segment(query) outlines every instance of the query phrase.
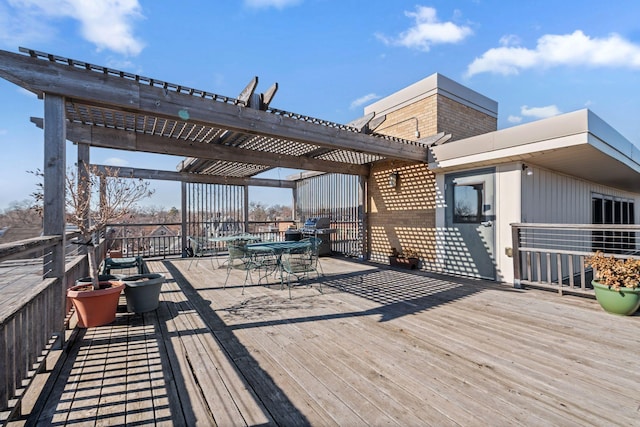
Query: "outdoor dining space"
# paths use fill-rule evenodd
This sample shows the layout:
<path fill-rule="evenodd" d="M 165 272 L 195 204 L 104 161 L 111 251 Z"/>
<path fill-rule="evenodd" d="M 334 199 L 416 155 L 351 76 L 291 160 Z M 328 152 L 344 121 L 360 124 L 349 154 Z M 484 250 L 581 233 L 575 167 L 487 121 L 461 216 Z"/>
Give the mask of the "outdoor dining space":
<path fill-rule="evenodd" d="M 43 129 L 44 171 L 42 235 L 0 248 L 0 261 L 8 261 L 0 332 L 0 421 L 12 425 L 219 425 L 339 426 L 390 425 L 533 426 L 640 425 L 640 370 L 636 368 L 640 345 L 637 331 L 640 315 L 615 316 L 602 310 L 588 287 L 582 258 L 593 250 L 594 236 L 621 237 L 625 250 L 637 248 L 636 229 L 603 229 L 608 217 L 638 217 L 629 199 L 600 199 L 602 229 L 573 223 L 581 234 L 554 229 L 540 242 L 540 224 L 529 234 L 509 227 L 523 221 L 524 204 L 499 204 L 493 193 L 531 195 L 534 177 L 554 176 L 540 159 L 552 158 L 545 147 L 537 157 L 508 152 L 494 167 L 477 157 L 472 139 L 495 131 L 497 109 L 469 90 L 446 80 L 418 86 L 415 107 L 404 90 L 376 102 L 376 109 L 345 125 L 271 107 L 277 84 L 260 94 L 257 76 L 235 98 L 22 47 L 19 54 L 0 50 L 0 76 L 43 99 L 43 117 L 31 117 L 31 124 Z M 77 327 L 66 291 L 104 262 L 103 272 L 141 271 L 142 259 L 147 273 L 164 275 L 158 308 L 140 313 L 128 312 L 125 297 L 121 295 L 115 321 L 95 327 Z M 89 234 L 90 213 L 110 212 L 108 183 L 155 180 L 180 183 L 179 223 L 143 224 L 166 234 L 126 236 L 133 224 L 107 221 Z M 68 141 L 77 145 L 76 175 L 95 180 L 95 209 L 76 209 L 83 249 L 69 256 L 66 222 L 69 214 L 63 194 L 89 194 L 86 182 L 65 190 Z M 94 148 L 181 157 L 174 171 L 95 164 Z M 291 213 L 262 227 L 250 216 L 251 192 L 255 188 L 291 191 Z M 328 257 L 321 257 L 315 240 L 285 241 L 290 226 L 301 236 L 322 236 Z M 626 165 L 620 179 L 630 193 L 638 171 Z M 416 270 L 390 268 L 391 258 L 414 259 Z M 38 263 L 13 264 L 17 256 L 37 252 Z M 584 187 L 582 206 L 589 206 L 598 187 Z M 309 229 L 307 221 L 321 218 L 326 222 Z M 574 257 L 575 241 L 588 246 Z M 459 143 L 471 153 L 457 159 Z M 282 178 L 279 169 L 302 171 Z M 25 285 L 17 269 L 34 280 Z M 127 258 L 111 257 L 112 248 Z M 426 116 L 414 117 L 417 105 Z M 278 170 L 278 179 L 263 176 Z M 594 154 L 589 165 L 603 158 Z"/>
<path fill-rule="evenodd" d="M 145 260 L 149 271 L 166 275 L 158 310 L 142 314 L 127 314 L 122 301 L 116 322 L 102 327 L 75 330 L 68 349 L 45 384 L 28 421 L 48 425 L 404 425 L 576 425 L 637 425 L 640 420 L 640 370 L 634 369 L 640 344 L 637 333 L 638 316 L 612 316 L 602 311 L 594 299 L 560 298 L 548 291 L 515 289 L 509 285 L 390 268 L 339 257 L 321 258 L 324 275 L 292 284 L 292 298 L 281 288 L 280 277 L 244 283 L 245 271 L 231 270 L 226 286 L 227 270 L 222 256 L 219 263 L 200 262 L 189 266 L 191 259 Z M 23 412 L 30 410 L 25 398 Z"/>

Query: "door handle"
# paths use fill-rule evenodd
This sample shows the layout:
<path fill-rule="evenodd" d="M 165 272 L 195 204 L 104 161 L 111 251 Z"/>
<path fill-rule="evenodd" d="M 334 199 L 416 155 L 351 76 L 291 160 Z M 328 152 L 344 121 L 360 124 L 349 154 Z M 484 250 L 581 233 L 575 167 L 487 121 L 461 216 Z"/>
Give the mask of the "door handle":
<path fill-rule="evenodd" d="M 482 226 L 487 227 L 492 227 L 493 224 L 492 221 L 484 221 L 480 223 Z"/>

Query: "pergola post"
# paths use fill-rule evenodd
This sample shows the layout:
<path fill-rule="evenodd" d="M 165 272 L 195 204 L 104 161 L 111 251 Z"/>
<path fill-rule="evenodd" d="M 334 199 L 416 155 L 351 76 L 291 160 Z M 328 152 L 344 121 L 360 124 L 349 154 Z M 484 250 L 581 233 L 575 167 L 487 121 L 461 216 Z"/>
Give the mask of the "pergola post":
<path fill-rule="evenodd" d="M 244 194 L 243 207 L 244 213 L 243 211 L 244 217 L 244 232 L 249 232 L 249 187 L 248 185 L 244 185 Z"/>
<path fill-rule="evenodd" d="M 52 324 L 57 336 L 56 347 L 61 347 L 64 334 L 63 325 L 65 316 L 66 296 L 65 264 L 65 194 L 66 144 L 65 100 L 62 96 L 46 93 L 44 97 L 44 149 L 43 234 L 47 236 L 56 235 L 62 235 L 62 240 L 51 248 L 44 258 L 43 272 L 46 277 L 57 279 L 57 288 L 55 294 L 56 303 L 52 312 Z"/>
<path fill-rule="evenodd" d="M 181 240 L 182 256 L 184 259 L 187 255 L 186 253 L 187 243 L 187 190 L 186 188 L 187 184 L 184 180 L 181 183 Z"/>
<path fill-rule="evenodd" d="M 369 235 L 370 235 L 368 220 L 368 213 L 370 210 L 368 205 L 367 188 L 367 177 L 363 176 L 359 176 L 359 192 L 358 196 L 359 200 L 358 205 L 358 209 L 359 221 L 362 225 L 362 259 L 369 259 L 371 251 Z"/>
<path fill-rule="evenodd" d="M 292 212 L 292 219 L 297 225 L 297 220 L 298 220 L 297 216 L 298 198 L 298 184 L 296 180 L 296 185 L 292 190 L 292 197 L 293 201 Z"/>

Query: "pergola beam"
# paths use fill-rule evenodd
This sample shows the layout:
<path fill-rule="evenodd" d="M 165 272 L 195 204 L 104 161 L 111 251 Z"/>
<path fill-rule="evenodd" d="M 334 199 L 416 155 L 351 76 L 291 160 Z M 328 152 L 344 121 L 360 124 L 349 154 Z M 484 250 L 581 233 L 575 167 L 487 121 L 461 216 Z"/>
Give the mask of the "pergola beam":
<path fill-rule="evenodd" d="M 75 143 L 84 143 L 96 147 L 181 156 L 203 159 L 255 164 L 276 167 L 280 167 L 334 173 L 368 176 L 370 168 L 366 165 L 356 165 L 310 158 L 302 156 L 274 155 L 260 151 L 243 149 L 234 147 L 159 136 L 130 131 L 93 126 L 84 125 L 77 123 L 67 123 L 67 139 Z M 43 127 L 43 119 L 31 117 L 31 121 L 39 127 Z"/>
<path fill-rule="evenodd" d="M 335 149 L 355 151 L 395 159 L 428 162 L 428 148 L 421 144 L 413 144 L 351 131 L 337 126 L 323 125 L 256 109 L 181 92 L 167 87 L 158 87 L 132 79 L 80 68 L 0 50 L 0 76 L 40 95 L 49 92 L 85 101 L 89 104 L 105 106 L 141 114 L 179 120 L 251 134 L 290 140 Z"/>
<path fill-rule="evenodd" d="M 149 180 L 178 181 L 182 182 L 231 185 L 281 188 L 295 188 L 296 183 L 292 181 L 271 179 L 253 178 L 242 178 L 214 175 L 198 174 L 183 172 L 178 172 L 114 166 L 100 165 L 91 165 L 103 173 L 108 169 L 117 171 L 118 176 L 122 177 Z"/>

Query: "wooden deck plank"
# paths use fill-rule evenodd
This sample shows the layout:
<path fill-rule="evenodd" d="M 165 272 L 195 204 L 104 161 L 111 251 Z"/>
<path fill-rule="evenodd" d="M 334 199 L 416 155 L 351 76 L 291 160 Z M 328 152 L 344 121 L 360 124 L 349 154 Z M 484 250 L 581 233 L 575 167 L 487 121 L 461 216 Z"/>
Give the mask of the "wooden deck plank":
<path fill-rule="evenodd" d="M 471 369 L 476 362 L 478 367 L 501 368 L 498 362 L 504 352 L 509 352 L 511 347 L 518 347 L 518 343 L 508 340 L 503 341 L 506 345 L 502 348 L 496 347 L 494 335 L 478 336 L 478 332 L 474 322 L 482 317 L 482 313 L 470 313 L 463 315 L 458 311 L 448 319 L 443 319 L 443 312 L 452 307 L 448 305 L 436 308 L 437 314 L 431 317 L 429 322 L 418 322 L 426 327 L 414 334 L 418 337 L 424 337 L 425 343 L 431 345 L 442 345 L 443 354 L 450 354 L 445 351 L 451 349 L 451 344 L 455 342 L 457 338 L 450 331 L 459 331 L 455 335 L 462 334 L 459 350 L 452 353 L 460 355 L 472 355 L 476 356 L 480 353 L 487 355 L 485 360 L 472 360 Z M 543 372 L 541 376 L 549 380 L 557 377 L 557 372 L 553 372 L 553 362 L 536 367 Z M 532 379 L 526 377 L 526 372 L 517 369 L 511 376 L 515 386 L 521 378 L 525 378 L 526 388 L 531 386 Z M 526 357 L 516 361 L 518 368 L 535 372 L 527 364 L 531 359 Z M 508 367 L 514 363 L 512 360 L 504 360 L 504 366 Z M 411 331 L 411 326 L 403 325 L 402 331 Z M 462 365 L 465 360 L 452 361 L 456 365 Z M 477 340 L 480 344 L 468 345 L 464 347 L 465 343 L 475 343 Z M 441 344 L 435 339 L 439 334 L 441 339 Z M 438 356 L 435 360 L 448 359 Z M 464 306 L 465 302 L 461 301 L 459 306 Z M 578 391 L 571 385 L 573 392 Z M 510 326 L 506 323 L 505 330 Z M 484 341 L 488 344 L 483 346 Z M 486 388 L 486 383 L 482 383 Z M 528 350 L 527 354 L 532 353 Z M 504 410 L 504 406 L 500 407 Z"/>
<path fill-rule="evenodd" d="M 181 325 L 176 319 L 179 315 L 180 294 L 179 289 L 174 283 L 168 281 L 163 287 L 162 295 L 166 300 L 161 309 L 163 312 L 161 320 L 165 345 L 170 351 L 170 361 L 172 374 L 176 380 L 177 394 L 172 397 L 181 402 L 181 408 L 185 408 L 184 415 L 186 425 L 207 424 L 213 424 L 213 419 L 206 402 L 192 373 L 191 365 L 187 355 L 187 350 L 180 335 Z"/>
<path fill-rule="evenodd" d="M 105 328 L 104 340 L 104 344 L 100 350 L 104 353 L 103 371 L 96 370 L 96 383 L 100 383 L 100 397 L 98 409 L 96 416 L 96 426 L 104 426 L 123 425 L 126 420 L 126 388 L 128 375 L 127 368 L 127 333 L 128 325 L 116 324 Z"/>
<path fill-rule="evenodd" d="M 577 424 L 605 422 L 599 414 L 628 410 L 634 406 L 634 399 L 624 396 L 628 390 L 637 386 L 638 380 L 636 373 L 630 373 L 636 380 L 621 379 L 619 384 L 610 384 L 606 379 L 610 376 L 597 369 L 592 369 L 571 359 L 581 356 L 569 348 L 563 352 L 562 347 L 541 349 L 536 341 L 536 345 L 514 336 L 499 337 L 499 333 L 494 329 L 483 330 L 479 325 L 483 313 L 473 313 L 474 322 L 462 321 L 453 327 L 461 329 L 456 339 L 461 351 L 476 356 L 475 363 L 495 369 L 504 369 L 500 376 L 510 377 L 514 386 L 518 385 L 523 390 L 528 390 L 536 395 L 541 407 L 545 401 L 549 408 L 559 413 L 572 412 L 576 405 L 581 405 L 580 411 L 585 419 L 574 419 Z M 582 403 L 578 396 L 584 395 L 583 390 L 590 390 L 596 384 L 604 396 L 596 400 Z M 433 321 L 433 325 L 442 327 L 453 324 L 441 315 Z M 513 351 L 512 348 L 527 348 L 527 352 Z M 573 379 L 569 383 L 563 379 L 568 375 Z M 435 330 L 430 330 L 430 336 L 439 333 Z M 473 348 L 465 343 L 474 342 Z M 422 329 L 419 334 L 424 335 L 426 331 Z M 609 358 L 608 354 L 603 354 L 602 358 Z M 574 414 L 567 414 L 572 420 Z M 450 337 L 442 336 L 443 340 Z M 504 324 L 505 329 L 510 325 Z M 446 346 L 451 347 L 450 341 Z"/>
<path fill-rule="evenodd" d="M 147 344 L 149 337 L 149 326 L 142 322 L 142 316 L 135 316 L 134 321 L 130 323 L 127 338 L 126 363 L 126 387 L 125 410 L 125 422 L 129 425 L 142 425 L 155 424 L 154 404 L 148 405 L 153 399 L 150 374 L 155 352 Z"/>
<path fill-rule="evenodd" d="M 469 326 L 471 325 L 461 325 L 462 328 L 469 329 Z M 570 387 L 571 390 L 572 388 L 574 392 L 577 391 L 575 387 Z M 555 372 L 551 372 L 548 374 L 553 376 L 551 377 L 554 378 L 553 373 Z M 504 326 L 506 327 L 504 328 L 508 328 L 508 324 Z M 473 315 L 469 318 L 473 319 Z M 535 349 L 538 347 L 533 347 L 531 348 Z M 468 340 L 471 337 L 467 337 Z M 553 365 L 552 363 L 549 364 Z M 559 419 L 562 420 L 562 418 Z M 575 421 L 578 422 L 580 421 Z M 583 318 L 582 320 L 584 320 Z M 571 391 L 570 389 L 569 391 Z M 556 403 L 557 405 L 557 402 Z"/>
<path fill-rule="evenodd" d="M 242 295 L 242 274 L 233 271 L 227 289 L 221 289 L 227 272 L 203 262 L 188 269 L 189 259 L 147 263 L 150 270 L 166 274 L 169 279 L 162 292 L 162 302 L 156 312 L 88 331 L 81 343 L 91 352 L 80 351 L 63 400 L 56 405 L 59 425 L 88 423 L 100 414 L 137 425 L 152 413 L 159 424 L 296 425 L 520 425 L 524 426 L 633 425 L 640 421 L 640 371 L 603 370 L 612 366 L 633 366 L 640 348 L 636 332 L 640 316 L 618 317 L 603 313 L 593 300 L 564 297 L 538 290 L 516 290 L 504 285 L 396 270 L 331 258 L 323 260 L 323 293 L 319 292 L 317 281 L 292 289 L 292 300 L 275 279 L 270 286 L 248 285 Z M 123 350 L 132 358 L 122 362 L 129 373 L 122 377 L 104 366 L 103 352 L 117 358 Z M 125 410 L 111 397 L 124 386 Z M 103 387 L 102 401 L 95 402 L 88 388 Z"/>
<path fill-rule="evenodd" d="M 325 336 L 325 344 L 329 343 L 333 340 L 327 336 Z M 244 308 L 248 311 L 253 310 L 257 307 L 249 306 Z M 314 321 L 313 325 L 316 329 L 319 322 L 318 321 Z M 358 347 L 357 343 L 353 343 L 355 348 L 357 348 Z M 469 421 L 475 419 L 470 415 Z M 277 312 L 282 312 L 282 310 L 277 310 L 279 311 L 274 311 Z M 322 316 L 318 316 L 316 317 L 320 317 Z M 341 343 L 344 341 L 340 341 Z M 277 355 L 276 358 L 278 358 Z M 460 408 L 457 409 L 460 410 Z M 259 305 L 261 304 L 256 304 Z M 390 405 L 385 405 L 388 406 Z M 397 405 L 400 406 L 402 405 Z M 406 414 L 405 417 L 406 419 Z"/>
<path fill-rule="evenodd" d="M 150 387 L 152 396 L 151 398 L 154 414 L 153 420 L 157 426 L 186 425 L 184 418 L 177 396 L 177 392 L 174 379 L 169 364 L 169 358 L 164 343 L 166 338 L 162 335 L 162 331 L 158 319 L 158 310 L 152 312 L 148 312 L 141 315 L 145 324 L 151 327 L 145 331 L 147 332 L 146 346 L 148 354 Z"/>
<path fill-rule="evenodd" d="M 368 399 L 387 411 L 391 417 L 402 417 L 405 423 L 418 413 L 431 412 L 422 422 L 436 423 L 451 422 L 445 415 L 436 415 L 444 408 L 467 414 L 466 423 L 473 422 L 477 416 L 464 410 L 474 403 L 462 402 L 462 408 L 432 392 L 428 402 L 424 397 L 424 386 L 420 384 L 421 395 L 417 396 L 393 383 L 392 377 L 403 376 L 403 362 L 398 364 L 395 357 L 403 345 L 389 350 L 379 343 L 372 342 L 371 338 L 376 332 L 369 333 L 352 328 L 351 323 L 362 323 L 362 316 L 352 321 L 350 317 L 340 318 L 332 320 L 330 314 L 317 313 L 313 321 L 297 323 L 294 318 L 290 324 L 280 316 L 278 329 L 296 329 L 288 333 L 282 331 L 269 334 L 277 336 L 296 337 L 295 341 L 288 344 L 286 348 L 307 348 L 298 358 L 299 361 L 315 360 L 309 366 L 323 365 L 330 369 L 337 378 L 351 378 L 351 384 L 358 384 L 357 390 L 345 394 L 356 403 Z M 381 373 L 389 370 L 375 367 L 378 359 L 387 361 L 386 366 L 392 364 L 400 367 L 396 372 Z M 272 357 L 276 359 L 289 357 L 288 351 L 278 355 L 277 350 L 285 345 L 271 346 Z M 286 301 L 279 312 L 285 316 L 293 313 L 286 310 Z M 404 407 L 413 398 L 414 406 L 409 408 Z M 253 307 L 251 305 L 244 307 L 246 312 L 252 311 Z M 375 327 L 375 320 L 374 323 L 367 322 L 367 328 Z M 388 400 L 395 400 L 395 405 L 388 405 Z M 425 406 L 432 406 L 432 411 L 425 411 Z M 349 348 L 345 351 L 344 342 L 349 342 Z M 313 343 L 316 339 L 321 342 L 317 345 Z M 270 351 L 267 347 L 260 353 Z M 381 392 L 386 389 L 390 391 L 386 394 Z M 406 358 L 407 354 L 403 352 L 402 357 Z M 398 346 L 395 341 L 391 346 Z M 320 320 L 326 316 L 328 320 Z M 366 349 L 363 353 L 358 349 Z"/>

